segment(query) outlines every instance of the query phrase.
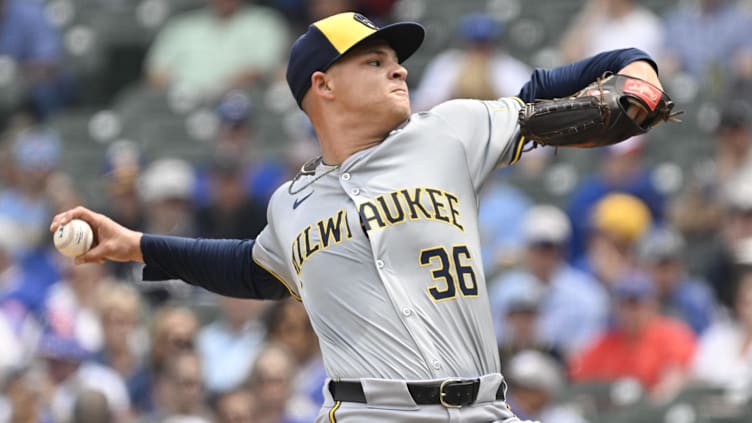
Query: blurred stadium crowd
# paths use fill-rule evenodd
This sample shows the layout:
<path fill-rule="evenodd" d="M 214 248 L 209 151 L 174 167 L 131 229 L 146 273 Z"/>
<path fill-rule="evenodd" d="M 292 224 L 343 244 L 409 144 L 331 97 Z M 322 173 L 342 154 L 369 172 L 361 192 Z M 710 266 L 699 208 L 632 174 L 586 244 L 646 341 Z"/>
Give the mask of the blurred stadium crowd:
<path fill-rule="evenodd" d="M 253 238 L 265 224 L 265 204 L 274 189 L 319 152 L 314 133 L 290 95 L 283 76 L 288 46 L 311 21 L 344 10 L 359 10 L 380 24 L 407 19 L 422 22 L 428 31 L 425 47 L 406 64 L 416 112 L 453 97 L 491 98 L 515 94 L 535 66 L 552 67 L 608 49 L 636 46 L 657 58 L 665 86 L 685 114 L 682 125 L 663 125 L 646 136 L 598 151 L 533 149 L 515 167 L 500 170 L 484 190 L 480 215 L 488 286 L 504 373 L 510 384 L 509 402 L 521 417 L 552 423 L 597 422 L 731 423 L 751 421 L 752 377 L 752 1 L 718 0 L 205 0 L 0 0 L 0 307 L 0 423 L 157 422 L 280 423 L 311 422 L 319 407 L 324 375 L 316 340 L 302 305 L 292 300 L 275 303 L 222 298 L 176 281 L 143 283 L 138 264 L 74 265 L 53 250 L 48 227 L 52 214 L 82 203 L 129 227 L 154 233 L 185 236 Z"/>

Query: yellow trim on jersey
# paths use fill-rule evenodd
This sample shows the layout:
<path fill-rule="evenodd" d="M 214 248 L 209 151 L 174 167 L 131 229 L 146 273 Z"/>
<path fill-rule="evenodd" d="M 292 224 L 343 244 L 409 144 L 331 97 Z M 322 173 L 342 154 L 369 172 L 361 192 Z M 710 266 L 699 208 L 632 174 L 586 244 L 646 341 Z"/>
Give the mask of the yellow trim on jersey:
<path fill-rule="evenodd" d="M 335 413 L 341 405 L 341 401 L 337 401 L 334 406 L 330 409 L 329 416 L 330 422 L 332 423 L 336 423 Z"/>
<path fill-rule="evenodd" d="M 517 145 L 515 149 L 515 153 L 511 161 L 510 160 L 510 164 L 514 164 L 515 163 L 521 158 L 523 147 L 525 143 L 525 137 L 521 134 L 520 137 L 517 143 Z"/>
<path fill-rule="evenodd" d="M 293 298 L 302 303 L 302 298 L 298 295 L 291 289 L 289 284 L 285 282 L 283 278 L 275 272 L 271 270 L 266 266 L 261 263 L 254 257 L 251 258 L 256 264 L 276 278 L 289 292 Z"/>
<path fill-rule="evenodd" d="M 520 137 L 515 148 L 515 152 L 510 163 L 510 165 L 515 163 L 521 158 L 523 147 L 525 143 L 525 137 L 521 134 Z M 510 97 L 519 102 L 522 107 L 526 107 L 526 103 L 520 98 L 515 96 L 516 97 Z"/>
<path fill-rule="evenodd" d="M 376 29 L 368 26 L 355 19 L 353 12 L 338 14 L 316 22 L 314 24 L 324 35 L 339 53 L 342 54 L 356 44 L 376 31 Z"/>

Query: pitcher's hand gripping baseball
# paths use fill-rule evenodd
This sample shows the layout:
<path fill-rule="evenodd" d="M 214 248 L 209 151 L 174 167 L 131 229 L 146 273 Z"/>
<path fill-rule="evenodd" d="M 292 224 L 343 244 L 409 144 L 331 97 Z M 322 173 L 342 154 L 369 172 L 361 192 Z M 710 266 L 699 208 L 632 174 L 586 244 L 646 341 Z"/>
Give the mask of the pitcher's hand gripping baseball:
<path fill-rule="evenodd" d="M 143 262 L 140 246 L 142 233 L 130 230 L 122 226 L 105 216 L 83 207 L 77 207 L 54 216 L 49 230 L 54 233 L 60 226 L 68 223 L 74 219 L 82 219 L 90 225 L 94 233 L 94 241 L 91 248 L 84 254 L 75 258 L 75 264 L 90 263 L 101 263 L 106 260 L 119 261 L 136 261 Z"/>

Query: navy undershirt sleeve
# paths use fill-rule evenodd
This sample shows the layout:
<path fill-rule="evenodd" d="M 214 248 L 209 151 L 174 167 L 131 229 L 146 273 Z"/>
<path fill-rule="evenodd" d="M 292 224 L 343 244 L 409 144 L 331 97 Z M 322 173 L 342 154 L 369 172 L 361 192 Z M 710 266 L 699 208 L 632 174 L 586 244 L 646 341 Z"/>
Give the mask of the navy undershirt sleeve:
<path fill-rule="evenodd" d="M 180 279 L 192 285 L 199 286 L 220 295 L 239 298 L 279 299 L 291 296 L 286 287 L 271 274 L 253 261 L 252 254 L 253 240 L 228 240 L 172 237 L 144 234 L 140 242 L 145 265 L 143 272 L 143 281 Z"/>
<path fill-rule="evenodd" d="M 588 85 L 608 71 L 615 73 L 630 63 L 640 60 L 648 61 L 657 71 L 657 66 L 650 56 L 643 51 L 635 48 L 629 48 L 604 52 L 571 64 L 552 69 L 536 69 L 533 73 L 530 80 L 522 88 L 518 97 L 527 103 L 540 99 L 550 99 L 570 96 Z"/>

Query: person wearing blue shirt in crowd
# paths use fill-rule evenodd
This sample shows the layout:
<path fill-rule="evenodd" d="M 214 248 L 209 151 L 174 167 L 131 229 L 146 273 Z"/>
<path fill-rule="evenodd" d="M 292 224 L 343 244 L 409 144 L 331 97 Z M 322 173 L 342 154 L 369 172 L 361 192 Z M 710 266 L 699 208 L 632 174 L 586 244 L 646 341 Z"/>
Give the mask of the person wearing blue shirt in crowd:
<path fill-rule="evenodd" d="M 680 319 L 689 325 L 696 334 L 700 334 L 712 323 L 716 309 L 716 302 L 708 283 L 691 277 L 687 273 L 683 258 L 685 243 L 680 234 L 668 228 L 659 228 L 647 234 L 638 247 L 638 257 L 641 265 L 648 274 L 656 288 L 662 313 Z"/>
<path fill-rule="evenodd" d="M 702 0 L 690 2 L 679 2 L 679 6 L 668 14 L 666 20 L 666 41 L 665 50 L 662 56 L 662 69 L 667 72 L 682 71 L 688 73 L 703 83 L 719 83 L 718 78 L 724 75 L 738 76 L 740 70 L 738 65 L 752 56 L 752 18 L 738 2 L 733 0 Z"/>
<path fill-rule="evenodd" d="M 655 185 L 651 170 L 643 166 L 642 156 L 645 146 L 645 140 L 641 135 L 615 145 L 605 148 L 597 172 L 580 183 L 572 194 L 567 207 L 567 211 L 573 226 L 573 231 L 569 249 L 569 257 L 574 262 L 580 261 L 586 249 L 588 229 L 588 217 L 591 213 L 594 205 L 607 195 L 614 192 L 620 192 L 632 195 L 643 201 L 650 210 L 651 216 L 654 222 L 659 222 L 663 219 L 665 204 L 665 197 Z"/>
<path fill-rule="evenodd" d="M 56 262 L 56 255 L 50 251 L 46 242 L 45 222 L 52 212 L 46 190 L 49 178 L 57 167 L 61 151 L 60 142 L 55 135 L 38 128 L 32 128 L 20 132 L 13 141 L 10 155 L 12 159 L 5 170 L 10 170 L 8 184 L 4 190 L 0 190 L 0 218 L 15 226 L 17 235 L 12 256 L 17 267 L 16 279 L 18 283 L 6 286 L 0 293 L 0 301 L 7 310 L 11 310 L 12 320 L 18 325 L 42 311 L 43 306 L 49 287 L 60 279 L 60 270 Z"/>
<path fill-rule="evenodd" d="M 219 129 L 213 145 L 213 154 L 217 157 L 226 157 L 230 156 L 236 159 L 241 166 L 238 170 L 243 180 L 246 195 L 265 210 L 265 205 L 278 185 L 283 182 L 288 175 L 285 166 L 270 158 L 260 160 L 256 150 L 260 141 L 255 127 L 254 105 L 246 94 L 240 91 L 231 91 L 222 97 L 215 109 L 215 113 L 219 121 Z M 212 203 L 210 180 L 211 164 L 197 169 L 197 180 L 194 196 L 195 201 L 199 207 L 207 207 Z M 247 234 L 246 236 L 255 236 L 255 234 Z"/>
<path fill-rule="evenodd" d="M 72 87 L 70 77 L 63 72 L 62 65 L 63 56 L 62 43 L 59 35 L 45 14 L 42 4 L 36 0 L 0 0 L 0 54 L 12 58 L 19 66 L 17 74 L 28 82 L 31 88 L 28 94 L 34 112 L 43 117 L 65 105 L 72 97 Z"/>
<path fill-rule="evenodd" d="M 489 276 L 494 275 L 510 264 L 517 262 L 521 252 L 524 248 L 524 242 L 521 225 L 499 225 L 498 222 L 513 222 L 520 221 L 531 207 L 533 203 L 526 193 L 505 180 L 510 174 L 501 168 L 494 177 L 488 183 L 481 195 L 479 211 L 479 221 L 484 269 Z"/>
<path fill-rule="evenodd" d="M 202 360 L 204 379 L 208 390 L 213 393 L 231 390 L 240 386 L 251 368 L 254 360 L 263 345 L 265 330 L 259 319 L 266 305 L 259 300 L 248 300 L 225 297 L 218 297 L 221 314 L 218 318 L 202 328 L 197 336 L 197 348 Z"/>
<path fill-rule="evenodd" d="M 539 340 L 558 349 L 567 355 L 584 346 L 606 323 L 609 304 L 607 295 L 603 287 L 589 275 L 572 267 L 564 260 L 566 243 L 571 233 L 571 228 L 565 213 L 553 206 L 544 205 L 531 208 L 524 219 L 522 228 L 527 247 L 525 264 L 523 268 L 506 273 L 492 282 L 489 295 L 497 333 L 497 340 L 501 343 L 509 333 L 503 320 L 513 299 L 519 297 L 520 291 L 536 291 L 540 293 L 540 304 L 538 308 L 537 333 Z"/>

